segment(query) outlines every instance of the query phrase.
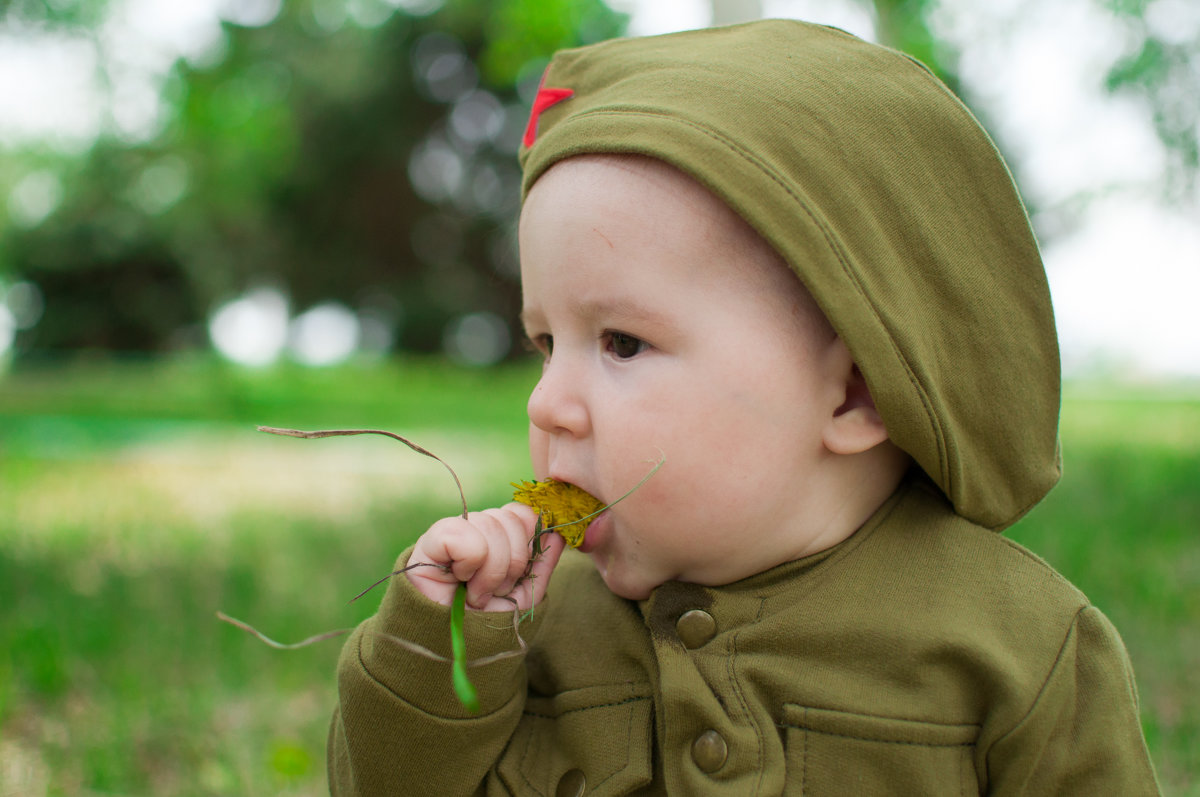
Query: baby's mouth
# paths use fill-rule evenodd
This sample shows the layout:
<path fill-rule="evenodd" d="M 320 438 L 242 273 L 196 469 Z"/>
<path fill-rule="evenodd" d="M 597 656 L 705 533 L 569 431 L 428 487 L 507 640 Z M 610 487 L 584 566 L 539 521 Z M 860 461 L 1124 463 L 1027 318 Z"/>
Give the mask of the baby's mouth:
<path fill-rule="evenodd" d="M 608 529 L 613 519 L 606 507 L 602 512 L 590 521 L 587 526 L 585 535 L 578 548 L 582 553 L 591 553 L 609 533 Z"/>
<path fill-rule="evenodd" d="M 543 481 L 512 483 L 516 490 L 513 496 L 514 500 L 527 505 L 538 511 L 544 529 L 557 531 L 570 547 L 578 548 L 583 544 L 587 527 L 591 522 L 606 506 L 599 500 L 578 486 L 551 478 Z"/>

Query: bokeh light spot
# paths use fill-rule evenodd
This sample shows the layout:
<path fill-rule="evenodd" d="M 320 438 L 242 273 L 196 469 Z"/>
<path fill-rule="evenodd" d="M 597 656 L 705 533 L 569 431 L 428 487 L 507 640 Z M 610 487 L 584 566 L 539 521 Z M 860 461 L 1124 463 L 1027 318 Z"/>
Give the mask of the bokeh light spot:
<path fill-rule="evenodd" d="M 16 329 L 16 325 L 12 315 L 5 306 L 0 305 L 0 358 L 4 358 L 11 349 L 15 339 Z"/>
<path fill-rule="evenodd" d="M 221 17 L 227 21 L 243 27 L 263 27 L 275 20 L 282 8 L 282 0 L 226 0 L 221 9 Z"/>
<path fill-rule="evenodd" d="M 294 318 L 289 326 L 288 347 L 293 357 L 300 363 L 310 366 L 330 366 L 344 361 L 356 352 L 361 338 L 361 328 L 358 316 L 348 308 L 338 302 L 322 302 Z"/>
<path fill-rule="evenodd" d="M 173 206 L 186 194 L 189 184 L 189 172 L 186 162 L 178 156 L 165 156 L 144 169 L 134 186 L 131 197 L 135 204 L 147 213 L 153 215 L 161 214 Z"/>
<path fill-rule="evenodd" d="M 434 137 L 425 141 L 415 149 L 409 163 L 409 176 L 413 187 L 419 196 L 431 203 L 438 203 L 454 197 L 462 183 L 465 171 L 465 165 L 461 156 L 445 140 Z"/>
<path fill-rule="evenodd" d="M 288 326 L 288 304 L 283 294 L 275 288 L 258 288 L 219 307 L 209 320 L 209 337 L 220 354 L 231 361 L 248 366 L 264 366 L 273 363 L 279 356 L 287 340 Z"/>
<path fill-rule="evenodd" d="M 20 180 L 10 193 L 8 206 L 10 217 L 15 224 L 22 227 L 35 227 L 56 210 L 62 200 L 63 192 L 61 183 L 57 176 L 47 171 L 37 171 L 29 174 Z"/>
<path fill-rule="evenodd" d="M 444 339 L 444 348 L 450 357 L 461 363 L 473 366 L 483 366 L 495 364 L 507 355 L 511 346 L 511 336 L 507 326 L 503 319 L 495 313 L 485 311 L 466 314 L 458 317 L 448 325 Z"/>
<path fill-rule="evenodd" d="M 41 289 L 35 284 L 28 281 L 20 281 L 9 287 L 7 291 L 0 295 L 0 308 L 6 309 L 16 330 L 23 330 L 33 328 L 41 318 L 44 311 L 45 301 Z"/>

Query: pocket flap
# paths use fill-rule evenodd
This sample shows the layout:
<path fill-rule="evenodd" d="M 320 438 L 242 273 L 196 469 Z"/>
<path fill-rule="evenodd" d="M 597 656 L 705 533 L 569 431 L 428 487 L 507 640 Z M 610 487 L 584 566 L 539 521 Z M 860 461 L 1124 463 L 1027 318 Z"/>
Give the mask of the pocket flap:
<path fill-rule="evenodd" d="M 566 776 L 577 778 L 581 772 L 589 795 L 624 794 L 650 783 L 652 775 L 652 749 L 653 715 L 649 688 L 638 689 L 630 685 L 604 685 L 560 693 L 554 697 L 528 699 L 524 715 L 498 766 L 499 775 L 513 794 L 554 795 L 561 779 Z"/>
<path fill-rule="evenodd" d="M 783 713 L 788 789 L 806 797 L 839 797 L 850 794 L 860 797 L 890 797 L 897 794 L 935 794 L 978 795 L 980 783 L 974 765 L 974 746 L 981 728 L 974 724 L 947 724 L 853 713 L 787 704 Z"/>
<path fill-rule="evenodd" d="M 784 725 L 818 733 L 868 741 L 929 746 L 957 746 L 974 744 L 980 729 L 977 724 L 945 724 L 897 718 L 882 717 L 794 705 L 784 705 Z"/>

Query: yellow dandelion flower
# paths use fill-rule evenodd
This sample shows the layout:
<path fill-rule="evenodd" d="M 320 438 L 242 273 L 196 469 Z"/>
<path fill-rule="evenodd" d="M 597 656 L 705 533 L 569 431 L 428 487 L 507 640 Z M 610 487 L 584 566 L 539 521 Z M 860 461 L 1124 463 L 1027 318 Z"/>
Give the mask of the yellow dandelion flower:
<path fill-rule="evenodd" d="M 575 485 L 551 479 L 541 481 L 524 481 L 512 484 L 516 489 L 513 497 L 515 501 L 528 505 L 538 511 L 544 528 L 562 526 L 555 529 L 571 547 L 578 548 L 583 542 L 586 529 L 593 518 L 587 517 L 602 510 L 604 506 L 599 500 Z"/>

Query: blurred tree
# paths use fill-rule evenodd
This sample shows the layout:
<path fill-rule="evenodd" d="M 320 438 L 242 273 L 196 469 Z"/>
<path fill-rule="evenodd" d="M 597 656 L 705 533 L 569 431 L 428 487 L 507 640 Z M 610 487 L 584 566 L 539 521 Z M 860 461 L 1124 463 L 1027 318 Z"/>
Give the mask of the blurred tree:
<path fill-rule="evenodd" d="M 1163 197 L 1169 204 L 1196 203 L 1200 196 L 1196 189 L 1200 171 L 1200 26 L 1196 0 L 1090 0 L 1098 9 L 1116 18 L 1125 29 L 1126 38 L 1122 51 L 1112 53 L 1112 61 L 1104 80 L 1104 88 L 1112 94 L 1138 97 L 1151 121 L 1170 162 L 1164 173 Z M 933 67 L 957 92 L 964 89 L 956 79 L 957 52 L 932 34 L 929 22 L 938 5 L 937 0 L 872 0 L 878 16 L 880 40 L 914 55 Z M 985 116 L 988 110 L 975 107 Z"/>
<path fill-rule="evenodd" d="M 519 177 L 515 156 L 531 93 L 547 57 L 556 49 L 620 35 L 625 19 L 599 0 L 295 0 L 281 3 L 272 19 L 222 23 L 221 38 L 206 56 L 176 61 L 163 86 L 167 113 L 151 136 L 130 136 L 116 124 L 82 155 L 38 147 L 0 154 L 0 186 L 10 197 L 8 214 L 0 213 L 0 287 L 25 279 L 41 286 L 46 298 L 42 322 L 18 334 L 18 346 L 26 352 L 62 351 L 86 347 L 154 351 L 189 342 L 203 346 L 203 322 L 219 303 L 262 284 L 279 286 L 298 310 L 333 299 L 399 327 L 398 345 L 408 350 L 437 351 L 448 323 L 467 312 L 488 311 L 512 320 L 518 299 L 513 233 Z M 1174 162 L 1168 192 L 1174 198 L 1193 197 L 1200 160 L 1200 73 L 1195 67 L 1200 31 L 1174 31 L 1160 19 L 1171 4 L 1190 0 L 1090 0 L 1125 22 L 1131 47 L 1114 55 L 1107 88 L 1140 96 Z M 855 0 L 873 12 L 880 41 L 916 55 L 958 91 L 957 51 L 934 34 L 935 0 Z M 0 30 L 70 31 L 106 53 L 105 24 L 124 3 L 114 0 L 0 0 Z M 101 83 L 116 87 L 121 76 L 101 58 Z M 736 0 L 713 0 L 714 13 L 739 14 Z M 269 2 L 226 4 L 239 9 L 275 7 Z"/>
<path fill-rule="evenodd" d="M 105 18 L 109 5 L 109 0 L 0 0 L 0 22 L 16 22 L 22 25 L 33 25 L 46 24 L 62 27 L 93 29 Z"/>
<path fill-rule="evenodd" d="M 1114 62 L 1105 79 L 1108 91 L 1142 98 L 1151 114 L 1158 137 L 1165 146 L 1170 163 L 1164 188 L 1168 200 L 1175 202 L 1194 201 L 1200 194 L 1195 190 L 1200 169 L 1200 25 L 1179 25 L 1172 20 L 1173 15 L 1190 6 L 1192 21 L 1196 20 L 1194 0 L 1102 0 L 1107 8 L 1126 23 L 1131 46 Z"/>
<path fill-rule="evenodd" d="M 511 320 L 517 299 L 513 234 L 519 179 L 515 156 L 527 111 L 519 92 L 535 82 L 553 50 L 621 34 L 625 20 L 598 0 L 458 0 L 424 4 L 378 0 L 308 0 L 282 4 L 277 17 L 261 27 L 224 24 L 224 55 L 210 67 L 177 61 L 165 86 L 169 119 L 154 139 L 132 143 L 113 133 L 102 136 L 80 162 L 50 164 L 62 184 L 62 202 L 43 222 L 25 227 L 9 225 L 1 257 L 9 270 L 42 286 L 48 297 L 45 316 L 21 341 L 26 351 L 39 352 L 95 347 L 123 350 L 160 350 L 186 338 L 202 343 L 201 323 L 216 304 L 260 284 L 280 286 L 298 309 L 332 299 L 403 325 L 401 345 L 409 350 L 439 350 L 446 323 L 459 314 L 487 309 Z M 6 7 L 4 20 L 94 30 L 105 3 L 24 2 Z"/>

